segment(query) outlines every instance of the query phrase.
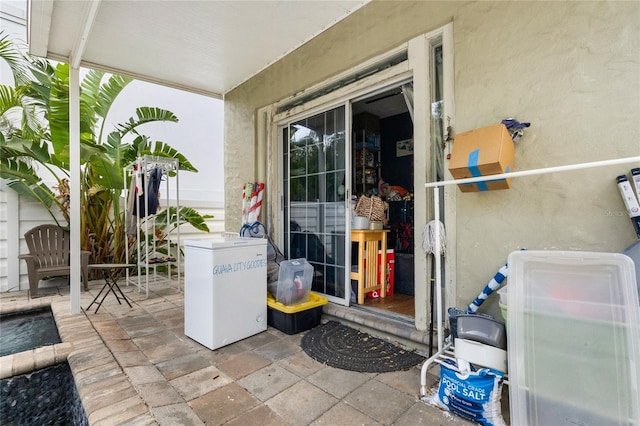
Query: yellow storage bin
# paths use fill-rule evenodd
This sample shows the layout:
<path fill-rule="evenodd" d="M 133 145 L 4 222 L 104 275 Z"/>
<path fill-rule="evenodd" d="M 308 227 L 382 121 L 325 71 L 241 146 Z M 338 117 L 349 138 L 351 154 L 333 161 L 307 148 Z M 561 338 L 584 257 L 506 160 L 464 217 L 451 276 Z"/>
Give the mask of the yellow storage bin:
<path fill-rule="evenodd" d="M 328 303 L 328 299 L 311 291 L 309 301 L 294 305 L 287 305 L 276 301 L 268 292 L 267 303 L 267 324 L 289 335 L 308 330 L 320 324 L 322 310 L 322 306 Z"/>

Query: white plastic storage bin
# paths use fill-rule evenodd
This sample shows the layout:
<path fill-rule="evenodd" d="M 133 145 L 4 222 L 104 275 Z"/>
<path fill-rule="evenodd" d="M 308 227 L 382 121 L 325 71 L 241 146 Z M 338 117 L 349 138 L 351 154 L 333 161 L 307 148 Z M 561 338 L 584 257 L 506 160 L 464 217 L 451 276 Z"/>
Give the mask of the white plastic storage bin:
<path fill-rule="evenodd" d="M 508 324 L 508 358 L 510 378 L 510 399 L 511 421 L 513 425 L 640 425 L 640 349 L 639 336 L 640 310 L 633 262 L 626 255 L 610 253 L 566 252 L 558 251 L 517 251 L 509 255 Z"/>

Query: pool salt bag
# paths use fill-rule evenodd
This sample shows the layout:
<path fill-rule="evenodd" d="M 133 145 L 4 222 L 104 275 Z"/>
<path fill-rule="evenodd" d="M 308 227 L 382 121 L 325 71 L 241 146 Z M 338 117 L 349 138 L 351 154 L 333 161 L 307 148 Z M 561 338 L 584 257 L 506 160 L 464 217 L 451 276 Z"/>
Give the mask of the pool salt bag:
<path fill-rule="evenodd" d="M 503 379 L 503 373 L 489 368 L 484 368 L 474 372 L 459 373 L 441 364 L 440 373 L 440 382 L 438 392 L 438 402 L 447 409 L 469 420 L 488 426 L 506 426 L 502 416 L 500 402 Z"/>

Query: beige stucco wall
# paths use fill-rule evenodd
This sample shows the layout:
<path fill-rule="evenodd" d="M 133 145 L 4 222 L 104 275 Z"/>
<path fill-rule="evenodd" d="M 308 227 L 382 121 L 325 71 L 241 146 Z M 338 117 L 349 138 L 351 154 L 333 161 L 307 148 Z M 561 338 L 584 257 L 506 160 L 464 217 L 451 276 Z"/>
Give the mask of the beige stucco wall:
<path fill-rule="evenodd" d="M 242 182 L 255 180 L 255 109 L 279 100 L 450 21 L 454 22 L 456 133 L 491 124 L 509 116 L 533 123 L 516 147 L 516 170 L 528 169 L 640 155 L 640 2 L 379 2 L 375 1 L 225 96 L 225 171 L 226 229 L 239 230 Z M 476 295 L 506 260 L 509 253 L 520 248 L 620 252 L 636 239 L 615 183 L 615 177 L 638 165 L 624 165 L 515 179 L 510 190 L 480 193 L 456 193 L 457 305 L 463 307 Z M 498 313 L 496 300 L 486 302 L 487 311 Z"/>

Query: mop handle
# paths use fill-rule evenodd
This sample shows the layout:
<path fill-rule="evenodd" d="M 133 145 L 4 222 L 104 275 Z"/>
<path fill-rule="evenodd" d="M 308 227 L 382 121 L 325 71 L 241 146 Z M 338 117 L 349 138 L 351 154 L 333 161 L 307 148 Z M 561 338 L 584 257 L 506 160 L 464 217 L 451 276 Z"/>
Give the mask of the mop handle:
<path fill-rule="evenodd" d="M 475 300 L 468 305 L 467 311 L 474 313 L 478 310 L 479 306 L 486 300 L 489 295 L 499 288 L 502 283 L 508 275 L 508 266 L 506 263 L 495 275 L 489 283 L 485 287 L 481 293 L 477 296 Z"/>

